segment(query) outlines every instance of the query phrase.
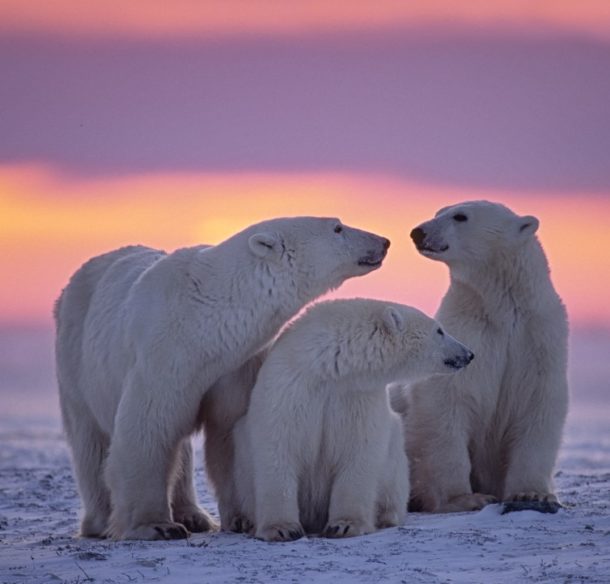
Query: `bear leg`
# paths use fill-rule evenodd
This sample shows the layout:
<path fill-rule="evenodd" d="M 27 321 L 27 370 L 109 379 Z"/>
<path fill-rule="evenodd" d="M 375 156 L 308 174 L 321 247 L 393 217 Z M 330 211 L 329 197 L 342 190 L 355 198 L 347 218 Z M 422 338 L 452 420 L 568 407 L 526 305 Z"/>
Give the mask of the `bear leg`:
<path fill-rule="evenodd" d="M 111 494 L 112 510 L 107 534 L 114 539 L 136 539 L 149 540 L 186 538 L 190 534 L 184 525 L 173 520 L 169 497 L 171 482 L 176 473 L 184 439 L 190 434 L 194 426 L 190 412 L 196 409 L 187 401 L 168 403 L 162 401 L 166 396 L 174 397 L 171 393 L 147 390 L 132 380 L 132 384 L 124 392 L 115 419 L 115 425 L 105 469 L 105 478 Z"/>
<path fill-rule="evenodd" d="M 336 476 L 332 485 L 328 514 L 327 524 L 323 531 L 323 535 L 327 537 L 349 537 L 373 532 L 375 528 L 375 516 L 377 512 L 377 500 L 380 489 L 380 476 L 383 470 L 380 458 L 374 443 L 376 441 L 353 440 L 351 444 L 353 451 L 353 455 Z"/>
<path fill-rule="evenodd" d="M 546 404 L 540 400 L 543 405 L 530 409 L 528 419 L 523 421 L 518 431 L 514 432 L 509 446 L 510 450 L 506 454 L 508 465 L 502 492 L 504 501 L 521 501 L 558 503 L 553 487 L 552 475 L 559 448 L 568 399 L 551 401 L 552 392 L 539 389 L 537 395 L 547 395 Z"/>
<path fill-rule="evenodd" d="M 177 462 L 177 471 L 172 496 L 172 514 L 174 521 L 183 525 L 191 532 L 202 532 L 215 530 L 217 525 L 207 512 L 198 506 L 193 480 L 193 458 L 190 438 L 186 438 L 181 446 Z"/>
<path fill-rule="evenodd" d="M 71 449 L 74 467 L 79 491 L 84 507 L 84 514 L 81 522 L 80 533 L 81 537 L 105 537 L 111 511 L 110 494 L 105 482 L 102 480 L 104 463 L 107 455 L 109 439 L 100 429 L 84 403 L 77 408 L 62 398 L 62 410 L 65 429 Z"/>

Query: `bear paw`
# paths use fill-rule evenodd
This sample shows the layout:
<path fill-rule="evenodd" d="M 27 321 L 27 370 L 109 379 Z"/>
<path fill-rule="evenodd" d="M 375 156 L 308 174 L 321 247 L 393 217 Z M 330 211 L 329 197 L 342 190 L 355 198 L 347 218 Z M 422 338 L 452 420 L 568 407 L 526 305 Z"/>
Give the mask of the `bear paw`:
<path fill-rule="evenodd" d="M 265 541 L 272 542 L 293 541 L 305 536 L 304 530 L 300 523 L 296 522 L 286 522 L 284 523 L 278 523 L 266 526 L 263 526 L 256 531 L 256 537 Z"/>
<path fill-rule="evenodd" d="M 213 520 L 207 512 L 197 507 L 189 507 L 191 508 L 174 510 L 173 517 L 175 522 L 184 525 L 189 532 L 195 533 L 211 531 L 216 531 L 218 527 L 217 523 Z"/>
<path fill-rule="evenodd" d="M 385 511 L 379 514 L 377 519 L 376 526 L 379 529 L 390 528 L 398 526 L 401 524 L 400 515 L 396 512 Z"/>
<path fill-rule="evenodd" d="M 445 512 L 477 511 L 489 504 L 496 503 L 497 501 L 496 497 L 487 494 L 479 493 L 470 493 L 457 496 L 451 498 L 446 505 L 442 507 L 440 511 Z"/>
<path fill-rule="evenodd" d="M 244 516 L 240 515 L 235 515 L 229 522 L 228 526 L 228 530 L 235 533 L 239 533 L 252 534 L 254 530 L 254 525 L 249 519 Z"/>
<path fill-rule="evenodd" d="M 532 491 L 527 491 L 525 492 L 520 492 L 514 495 L 507 498 L 507 501 L 525 501 L 548 502 L 550 503 L 554 502 L 558 502 L 556 495 L 551 493 Z"/>
<path fill-rule="evenodd" d="M 551 493 L 531 491 L 520 492 L 508 498 L 504 503 L 502 510 L 502 514 L 518 511 L 527 510 L 532 510 L 544 513 L 557 513 L 563 507 L 555 495 Z"/>
<path fill-rule="evenodd" d="M 324 529 L 322 533 L 322 537 L 333 538 L 352 537 L 372 532 L 372 528 L 365 526 L 364 522 L 358 520 L 340 519 L 341 520 L 330 521 Z"/>
<path fill-rule="evenodd" d="M 155 523 L 141 525 L 132 529 L 127 530 L 120 539 L 133 540 L 164 540 L 185 539 L 190 535 L 185 526 L 179 523 L 169 522 Z"/>
<path fill-rule="evenodd" d="M 85 515 L 81 523 L 80 532 L 80 537 L 91 538 L 107 538 L 107 525 L 108 521 L 107 517 L 99 516 Z"/>

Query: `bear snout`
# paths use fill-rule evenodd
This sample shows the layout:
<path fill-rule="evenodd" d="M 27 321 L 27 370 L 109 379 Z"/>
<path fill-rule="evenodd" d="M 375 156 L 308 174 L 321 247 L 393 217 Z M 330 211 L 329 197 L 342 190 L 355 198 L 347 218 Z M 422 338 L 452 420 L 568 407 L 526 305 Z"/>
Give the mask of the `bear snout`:
<path fill-rule="evenodd" d="M 357 263 L 361 266 L 365 266 L 376 267 L 381 265 L 387 254 L 388 249 L 390 246 L 390 240 L 384 237 L 379 238 L 381 246 L 381 248 L 371 249 L 368 250 L 365 256 L 361 257 Z"/>
<path fill-rule="evenodd" d="M 474 358 L 474 353 L 468 349 L 467 353 L 444 360 L 444 364 L 453 369 L 459 370 L 467 366 Z"/>
<path fill-rule="evenodd" d="M 449 245 L 444 242 L 437 234 L 432 235 L 432 236 L 421 227 L 416 227 L 411 231 L 410 235 L 418 251 L 422 252 L 425 255 L 432 254 L 436 255 L 441 254 L 449 249 Z"/>
<path fill-rule="evenodd" d="M 425 232 L 422 228 L 418 227 L 416 227 L 411 231 L 410 235 L 413 241 L 418 248 L 424 241 L 426 237 L 426 233 Z"/>

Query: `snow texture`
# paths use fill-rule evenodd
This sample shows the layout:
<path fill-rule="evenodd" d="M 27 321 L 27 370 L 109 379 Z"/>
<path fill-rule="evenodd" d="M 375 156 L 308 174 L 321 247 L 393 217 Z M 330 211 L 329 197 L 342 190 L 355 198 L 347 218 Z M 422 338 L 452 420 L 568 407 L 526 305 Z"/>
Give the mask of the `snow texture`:
<path fill-rule="evenodd" d="M 576 388 L 556 475 L 557 491 L 565 507 L 555 515 L 526 511 L 500 515 L 500 505 L 492 505 L 479 512 L 444 515 L 408 514 L 404 526 L 348 540 L 331 540 L 312 537 L 289 543 L 266 543 L 236 534 L 197 534 L 187 540 L 163 542 L 119 542 L 77 539 L 79 501 L 72 475 L 68 451 L 62 433 L 50 375 L 46 380 L 46 390 L 37 392 L 12 383 L 13 393 L 7 387 L 9 365 L 0 358 L 0 397 L 4 406 L 0 418 L 0 583 L 166 582 L 220 582 L 334 582 L 483 583 L 530 582 L 567 583 L 610 583 L 610 411 L 607 391 L 608 365 L 601 366 L 610 346 L 606 337 L 601 348 L 598 338 L 588 337 L 575 347 L 572 355 L 583 360 L 572 368 L 572 378 L 582 370 L 594 386 Z M 209 509 L 215 509 L 202 469 L 200 436 L 196 440 L 198 465 L 196 480 L 200 501 Z M 38 355 L 34 345 L 27 354 L 42 368 L 47 354 Z M 597 362 L 600 376 L 593 374 Z"/>

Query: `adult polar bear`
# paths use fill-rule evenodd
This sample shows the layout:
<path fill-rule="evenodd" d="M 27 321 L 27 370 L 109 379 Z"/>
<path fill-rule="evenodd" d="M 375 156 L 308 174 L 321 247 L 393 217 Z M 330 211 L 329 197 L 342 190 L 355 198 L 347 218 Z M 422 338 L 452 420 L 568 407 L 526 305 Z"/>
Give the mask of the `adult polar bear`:
<path fill-rule="evenodd" d="M 57 327 L 56 353 L 61 409 L 85 512 L 80 531 L 86 536 L 109 536 L 120 539 L 158 539 L 187 537 L 188 530 L 203 531 L 213 524 L 208 515 L 198 508 L 192 483 L 192 455 L 188 436 L 199 426 L 202 397 L 223 376 L 240 367 L 274 337 L 282 325 L 312 299 L 341 284 L 347 278 L 363 275 L 380 266 L 390 243 L 387 239 L 342 225 L 337 219 L 303 217 L 270 220 L 250 227 L 213 248 L 204 246 L 182 249 L 170 254 L 140 246 L 123 248 L 90 260 L 76 272 L 58 300 L 55 312 Z"/>
<path fill-rule="evenodd" d="M 247 530 L 254 525 L 256 537 L 270 541 L 284 541 L 298 538 L 307 533 L 321 533 L 328 537 L 348 537 L 372 532 L 377 528 L 399 525 L 403 521 L 409 494 L 408 468 L 400 419 L 390 408 L 385 387 L 391 381 L 421 379 L 430 375 L 454 373 L 472 361 L 472 352 L 445 333 L 434 320 L 415 309 L 397 304 L 365 299 L 328 301 L 315 305 L 285 330 L 270 350 L 259 372 L 247 413 L 235 426 L 236 463 L 235 478 L 241 524 Z"/>
<path fill-rule="evenodd" d="M 445 262 L 449 266 L 451 283 L 436 316 L 448 332 L 469 345 L 478 357 L 472 366 L 452 377 L 415 384 L 407 394 L 405 421 L 406 444 L 412 468 L 412 502 L 415 509 L 436 512 L 473 510 L 495 499 L 507 501 L 520 500 L 555 510 L 559 506 L 553 491 L 552 475 L 567 410 L 568 396 L 566 374 L 568 333 L 566 311 L 551 282 L 546 257 L 535 234 L 539 223 L 535 216 L 520 217 L 502 205 L 476 200 L 441 209 L 435 217 L 414 229 L 411 235 L 420 253 L 428 258 Z"/>

